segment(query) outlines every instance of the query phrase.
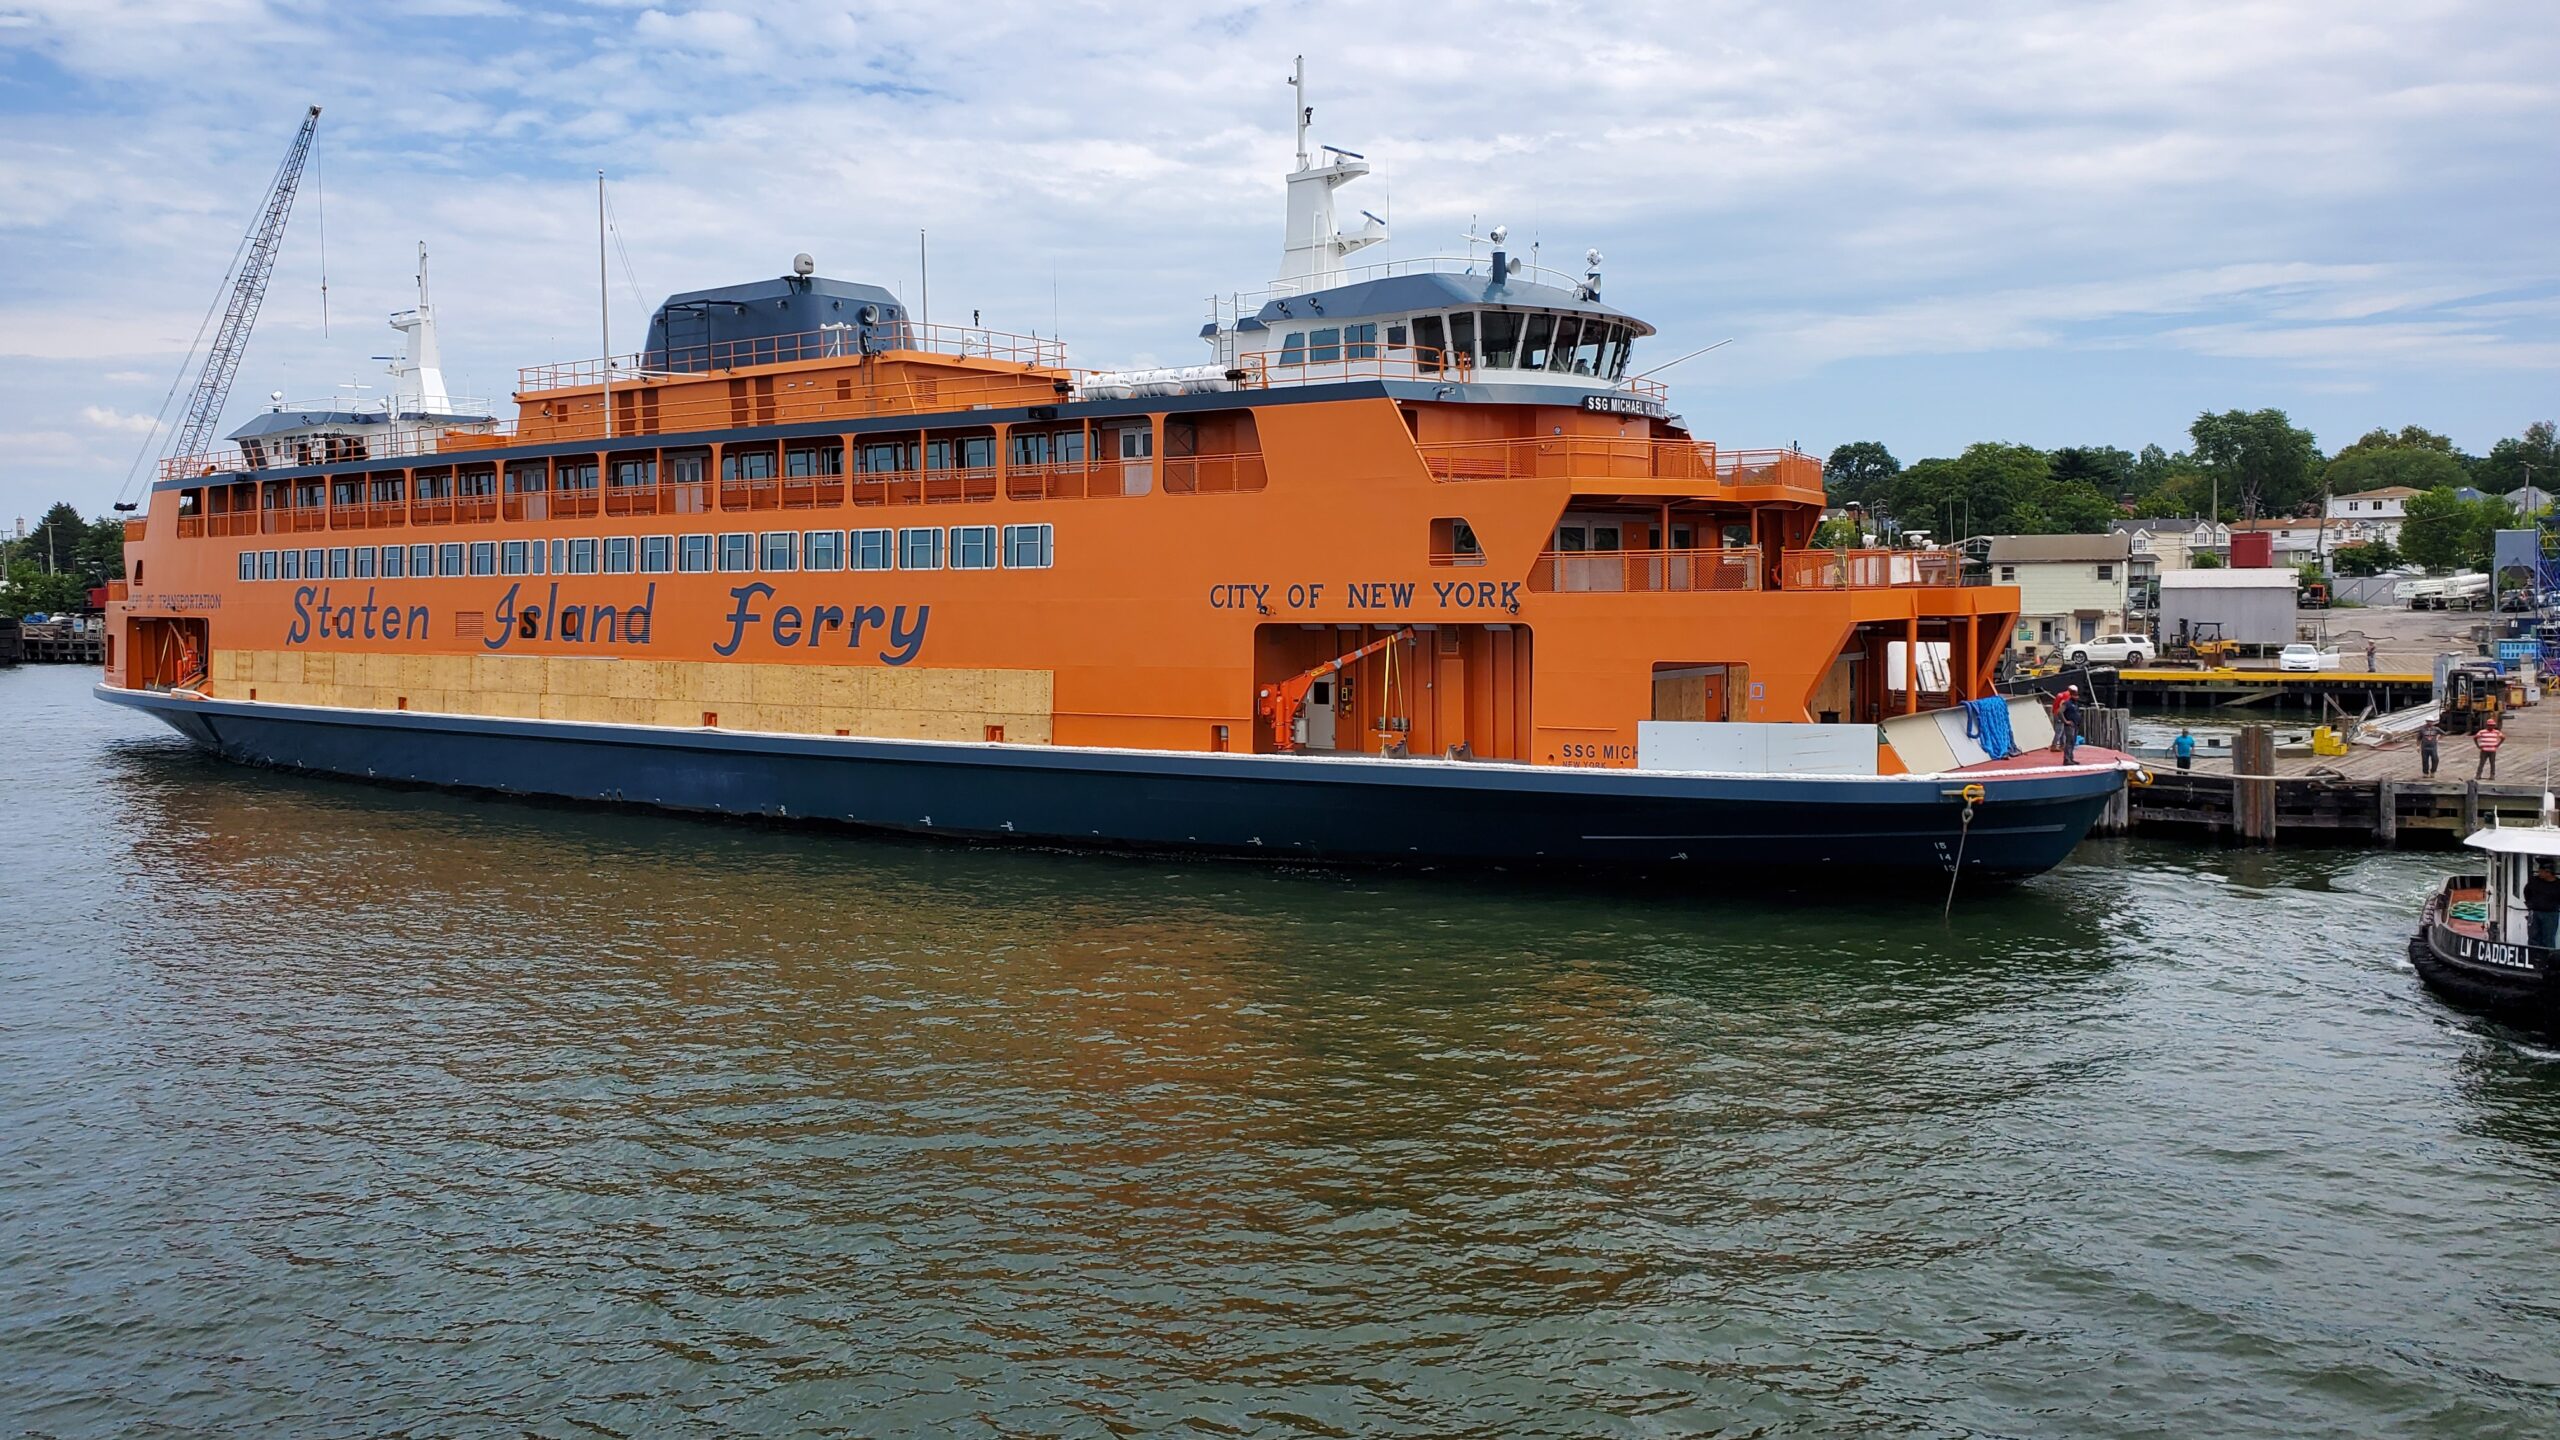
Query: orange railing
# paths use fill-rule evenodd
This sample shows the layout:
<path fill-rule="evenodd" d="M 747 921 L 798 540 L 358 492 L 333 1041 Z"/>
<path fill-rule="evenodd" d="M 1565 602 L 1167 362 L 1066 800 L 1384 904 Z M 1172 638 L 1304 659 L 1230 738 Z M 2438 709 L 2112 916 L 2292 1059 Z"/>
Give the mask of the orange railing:
<path fill-rule="evenodd" d="M 1057 462 L 1011 466 L 1005 471 L 1004 492 L 1009 499 L 1020 500 L 1102 498 L 1117 498 L 1131 494 L 1120 460 L 1105 460 Z"/>
<path fill-rule="evenodd" d="M 1240 389 L 1255 389 L 1366 380 L 1414 380 L 1460 384 L 1473 378 L 1472 358 L 1468 353 L 1416 347 L 1363 344 L 1349 347 L 1370 353 L 1323 360 L 1290 359 L 1285 351 L 1248 352 L 1240 355 L 1231 371 Z"/>
<path fill-rule="evenodd" d="M 848 477 L 851 503 L 858 506 L 984 502 L 997 498 L 997 471 L 991 467 L 982 468 L 860 473 Z"/>
<path fill-rule="evenodd" d="M 1632 550 L 1609 552 L 1543 552 L 1529 573 L 1528 588 L 1535 593 L 1682 592 L 1726 592 L 1759 590 L 1762 578 L 1760 553 L 1749 548 L 1717 549 Z"/>
<path fill-rule="evenodd" d="M 1823 467 L 1820 458 L 1797 451 L 1769 449 L 1718 453 L 1716 461 L 1717 477 L 1724 483 L 1740 486 L 1784 485 L 1819 493 L 1823 486 Z"/>
<path fill-rule="evenodd" d="M 1785 551 L 1783 558 L 1781 589 L 1849 589 L 1948 586 L 1958 585 L 1959 555 L 1950 551 L 1820 549 Z"/>
<path fill-rule="evenodd" d="M 846 359 L 911 352 L 1016 363 L 1030 366 L 1063 369 L 1067 362 L 1064 341 L 1051 337 L 1027 336 L 976 328 L 908 323 L 877 327 L 866 349 L 857 330 L 846 327 L 753 338 L 520 368 L 519 392 L 532 392 L 600 386 L 609 370 L 618 389 L 651 376 L 687 376 L 825 359 Z"/>
<path fill-rule="evenodd" d="M 259 511 L 251 509 L 217 512 L 206 517 L 208 534 L 219 537 L 251 536 L 260 533 Z"/>
<path fill-rule="evenodd" d="M 176 520 L 176 537 L 183 539 L 203 537 L 206 533 L 206 519 L 203 515 L 181 513 Z"/>
<path fill-rule="evenodd" d="M 1717 451 L 1711 443 L 1593 436 L 1524 437 L 1424 443 L 1416 446 L 1433 478 L 1446 481 L 1551 477 L 1570 478 L 1665 479 L 1719 484 Z"/>
<path fill-rule="evenodd" d="M 319 531 L 327 528 L 327 508 L 321 505 L 306 506 L 284 506 L 269 508 L 262 513 L 262 532 L 270 534 Z"/>
<path fill-rule="evenodd" d="M 1170 494 L 1214 494 L 1259 492 L 1267 487 L 1267 473 L 1260 452 L 1242 453 L 1169 458 L 1163 462 L 1163 489 Z"/>
<path fill-rule="evenodd" d="M 127 518 L 123 523 L 123 539 L 129 543 L 140 543 L 146 538 L 147 520 L 142 517 Z"/>

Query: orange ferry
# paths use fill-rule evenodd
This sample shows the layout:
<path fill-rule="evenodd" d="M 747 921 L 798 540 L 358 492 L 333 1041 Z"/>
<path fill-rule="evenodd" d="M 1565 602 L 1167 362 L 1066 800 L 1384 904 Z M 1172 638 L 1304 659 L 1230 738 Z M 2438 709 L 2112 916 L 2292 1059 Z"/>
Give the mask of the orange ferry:
<path fill-rule="evenodd" d="M 1524 266 L 1498 227 L 1466 257 L 1349 267 L 1386 227 L 1337 228 L 1334 192 L 1368 171 L 1356 153 L 1307 150 L 1303 104 L 1281 275 L 1267 291 L 1213 307 L 1201 366 L 1111 373 L 1072 368 L 1057 340 L 927 324 L 884 288 L 795 273 L 668 298 L 639 354 L 524 370 L 512 419 L 446 393 L 423 273 L 390 397 L 377 408 L 275 404 L 216 453 L 171 460 L 127 533 L 127 580 L 113 587 L 102 698 L 145 710 L 229 759 L 341 775 L 942 835 L 1324 859 L 1767 871 L 1847 859 L 1874 873 L 2032 875 L 2060 861 L 2125 782 L 2129 761 L 2094 750 L 2064 766 L 2039 706 L 1998 702 L 1992 680 L 2020 607 L 2014 588 L 1962 584 L 1951 552 L 1809 548 L 1824 502 L 1819 462 L 1795 451 L 1731 451 L 1694 437 L 1631 357 L 1654 327 L 1603 302 L 1598 252 L 1578 276 Z"/>

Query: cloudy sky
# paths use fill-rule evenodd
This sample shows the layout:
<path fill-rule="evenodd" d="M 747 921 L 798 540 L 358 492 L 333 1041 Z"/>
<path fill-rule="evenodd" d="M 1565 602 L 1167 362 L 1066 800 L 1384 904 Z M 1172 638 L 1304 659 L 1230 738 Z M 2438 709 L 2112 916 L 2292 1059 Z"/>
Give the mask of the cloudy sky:
<path fill-rule="evenodd" d="M 2560 4 L 2455 0 L 2090 3 L 1567 4 L 953 5 L 614 3 L 0 0 L 0 525 L 59 496 L 97 512 L 118 493 L 305 104 L 324 105 L 320 142 L 229 415 L 235 425 L 276 389 L 302 399 L 377 376 L 424 240 L 455 388 L 504 399 L 519 365 L 596 353 L 595 171 L 608 171 L 623 244 L 610 279 L 617 336 L 633 338 L 664 293 L 780 273 L 805 249 L 827 274 L 915 290 L 916 230 L 929 231 L 935 316 L 1066 335 L 1078 364 L 1190 362 L 1209 295 L 1264 284 L 1278 264 L 1291 54 L 1307 54 L 1319 140 L 1366 153 L 1378 172 L 1344 197 L 1392 216 L 1394 257 L 1456 252 L 1468 223 L 1506 223 L 1563 264 L 1604 249 L 1610 300 L 1657 323 L 1655 361 L 1731 336 L 1735 343 L 1667 375 L 1697 430 L 1735 445 L 1880 439 L 1907 460 L 1979 439 L 2176 446 L 2199 409 L 2283 406 L 2333 448 L 2373 425 L 2427 424 L 2477 450 L 2560 408 Z"/>

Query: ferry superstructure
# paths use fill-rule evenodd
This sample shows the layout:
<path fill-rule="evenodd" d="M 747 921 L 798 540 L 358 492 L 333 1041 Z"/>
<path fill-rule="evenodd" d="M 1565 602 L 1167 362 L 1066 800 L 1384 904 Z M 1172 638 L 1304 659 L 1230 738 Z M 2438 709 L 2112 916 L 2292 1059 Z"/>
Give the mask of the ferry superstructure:
<path fill-rule="evenodd" d="M 2117 756 L 1995 758 L 1973 734 L 2019 608 L 2014 588 L 1962 584 L 1951 553 L 1811 547 L 1824 504 L 1819 462 L 1793 450 L 1730 451 L 1692 436 L 1632 357 L 1654 327 L 1604 302 L 1598 253 L 1579 276 L 1531 269 L 1494 232 L 1472 256 L 1351 267 L 1386 226 L 1339 227 L 1335 194 L 1368 168 L 1351 152 L 1308 153 L 1303 105 L 1280 276 L 1208 318 L 1206 364 L 1143 372 L 1075 369 L 1057 339 L 930 324 L 882 287 L 820 277 L 804 256 L 787 275 L 670 296 L 637 354 L 524 370 L 510 421 L 445 395 L 426 295 L 395 321 L 410 347 L 380 412 L 279 406 L 236 432 L 229 449 L 169 461 L 128 537 L 101 697 L 147 710 L 221 754 L 252 763 L 433 784 L 972 837 L 1335 859 L 1768 870 L 1843 859 L 1891 872 L 2031 874 L 2059 861 L 2125 780 Z M 2017 706 L 2020 744 L 2042 744 L 2041 711 Z"/>

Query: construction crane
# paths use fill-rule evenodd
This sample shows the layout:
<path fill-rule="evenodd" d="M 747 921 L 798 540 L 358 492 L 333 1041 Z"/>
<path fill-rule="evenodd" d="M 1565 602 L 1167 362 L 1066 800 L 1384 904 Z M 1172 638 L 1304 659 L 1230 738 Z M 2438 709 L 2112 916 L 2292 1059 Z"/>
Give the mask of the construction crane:
<path fill-rule="evenodd" d="M 167 453 L 173 460 L 200 455 L 209 450 L 271 276 L 284 229 L 313 140 L 322 107 L 313 104 L 308 111 L 271 184 L 245 243 L 228 302 Z"/>

